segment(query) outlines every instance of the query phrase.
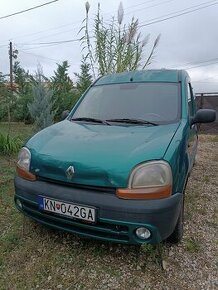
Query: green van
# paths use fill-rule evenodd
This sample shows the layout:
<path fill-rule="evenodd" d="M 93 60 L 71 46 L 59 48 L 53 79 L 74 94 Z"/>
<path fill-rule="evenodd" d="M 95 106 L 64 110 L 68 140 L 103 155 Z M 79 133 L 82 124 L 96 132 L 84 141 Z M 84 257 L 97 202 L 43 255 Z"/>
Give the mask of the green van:
<path fill-rule="evenodd" d="M 189 77 L 186 71 L 180 70 L 163 70 L 132 71 L 103 76 L 96 80 L 82 96 L 72 110 L 64 120 L 41 131 L 32 137 L 20 151 L 17 164 L 17 175 L 15 179 L 15 203 L 17 208 L 26 215 L 41 224 L 90 238 L 94 238 L 107 241 L 130 244 L 141 244 L 145 243 L 156 244 L 164 240 L 174 243 L 181 241 L 183 230 L 184 194 L 187 181 L 194 163 L 198 142 L 197 123 L 211 122 L 215 121 L 215 111 L 205 109 L 196 111 L 195 101 Z"/>

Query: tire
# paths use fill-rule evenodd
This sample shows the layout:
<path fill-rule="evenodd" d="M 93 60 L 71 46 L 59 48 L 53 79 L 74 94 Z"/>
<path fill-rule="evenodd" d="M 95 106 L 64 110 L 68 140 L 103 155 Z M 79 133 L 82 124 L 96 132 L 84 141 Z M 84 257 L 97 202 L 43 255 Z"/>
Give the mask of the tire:
<path fill-rule="evenodd" d="M 179 243 L 182 239 L 184 230 L 183 231 L 184 219 L 184 197 L 183 199 L 182 206 L 180 212 L 177 223 L 173 232 L 166 240 L 167 242 L 171 244 L 175 244 Z"/>

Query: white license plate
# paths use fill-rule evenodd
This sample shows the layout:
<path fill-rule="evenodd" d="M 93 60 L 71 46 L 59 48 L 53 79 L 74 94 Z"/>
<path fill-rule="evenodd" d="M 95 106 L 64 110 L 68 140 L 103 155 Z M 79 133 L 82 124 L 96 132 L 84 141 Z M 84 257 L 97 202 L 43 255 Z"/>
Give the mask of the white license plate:
<path fill-rule="evenodd" d="M 96 220 L 96 212 L 95 208 L 91 208 L 86 206 L 70 203 L 68 203 L 61 201 L 41 196 L 38 197 L 39 204 L 39 208 L 42 210 L 59 214 L 73 218 L 91 222 L 95 222 Z"/>

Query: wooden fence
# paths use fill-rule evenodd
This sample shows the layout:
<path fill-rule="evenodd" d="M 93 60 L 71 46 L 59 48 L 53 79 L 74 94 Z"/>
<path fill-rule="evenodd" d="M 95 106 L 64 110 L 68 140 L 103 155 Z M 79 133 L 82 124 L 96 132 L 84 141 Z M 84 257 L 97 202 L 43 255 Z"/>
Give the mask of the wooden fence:
<path fill-rule="evenodd" d="M 216 94 L 216 92 L 214 93 L 197 93 L 195 96 L 198 109 L 203 108 L 212 109 L 216 110 L 216 120 L 214 123 L 202 124 L 200 127 L 200 131 L 209 134 L 218 134 L 218 91 Z"/>

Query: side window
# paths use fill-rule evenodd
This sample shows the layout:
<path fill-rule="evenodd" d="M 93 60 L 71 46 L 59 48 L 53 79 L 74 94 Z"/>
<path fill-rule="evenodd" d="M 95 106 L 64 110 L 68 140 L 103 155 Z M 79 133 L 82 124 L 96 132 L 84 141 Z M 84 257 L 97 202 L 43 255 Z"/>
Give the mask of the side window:
<path fill-rule="evenodd" d="M 194 106 L 194 100 L 192 88 L 190 83 L 188 83 L 188 103 L 189 115 L 190 117 L 194 116 L 195 111 Z"/>

